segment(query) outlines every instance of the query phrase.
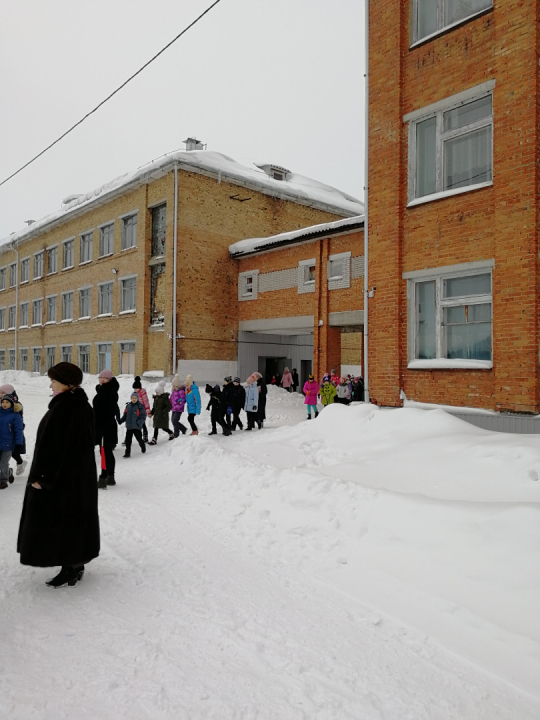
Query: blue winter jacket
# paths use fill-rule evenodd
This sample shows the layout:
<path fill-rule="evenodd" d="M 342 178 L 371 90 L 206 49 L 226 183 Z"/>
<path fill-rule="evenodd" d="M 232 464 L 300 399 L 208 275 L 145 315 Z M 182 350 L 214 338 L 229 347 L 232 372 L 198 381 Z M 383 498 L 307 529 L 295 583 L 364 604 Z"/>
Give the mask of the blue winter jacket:
<path fill-rule="evenodd" d="M 194 382 L 190 389 L 186 387 L 186 402 L 188 414 L 195 414 L 197 415 L 201 413 L 201 401 L 199 389 Z"/>
<path fill-rule="evenodd" d="M 246 386 L 246 395 L 244 408 L 246 412 L 255 412 L 258 410 L 259 398 L 259 389 L 256 383 L 251 384 Z"/>
<path fill-rule="evenodd" d="M 121 422 L 126 422 L 126 428 L 129 430 L 134 430 L 141 429 L 145 422 L 146 418 L 146 411 L 143 404 L 141 402 L 133 403 L 130 401 L 126 406 Z"/>
<path fill-rule="evenodd" d="M 24 441 L 23 432 L 23 422 L 20 413 L 16 413 L 12 408 L 6 409 L 0 408 L 0 451 L 7 451 L 12 452 L 16 445 L 23 445 Z"/>

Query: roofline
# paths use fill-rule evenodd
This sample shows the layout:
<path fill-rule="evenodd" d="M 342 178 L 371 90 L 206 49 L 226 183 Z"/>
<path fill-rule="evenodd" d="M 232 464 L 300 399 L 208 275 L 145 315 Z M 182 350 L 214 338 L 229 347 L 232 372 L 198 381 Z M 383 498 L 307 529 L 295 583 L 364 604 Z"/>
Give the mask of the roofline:
<path fill-rule="evenodd" d="M 68 220 L 76 218 L 121 196 L 153 181 L 161 178 L 173 171 L 175 166 L 180 170 L 213 178 L 256 191 L 269 196 L 328 212 L 342 217 L 354 217 L 357 213 L 332 205 L 312 199 L 299 196 L 293 192 L 284 193 L 276 188 L 276 190 L 254 181 L 250 181 L 231 173 L 203 168 L 188 163 L 172 159 L 163 166 L 150 170 L 130 182 L 117 188 L 104 193 L 98 197 L 68 211 L 60 217 L 45 223 L 34 230 L 30 228 L 11 242 L 8 236 L 0 247 L 0 255 L 12 249 L 13 242 L 19 245 L 30 240 L 63 224 Z"/>
<path fill-rule="evenodd" d="M 350 234 L 364 227 L 364 218 L 356 223 L 342 227 L 308 232 L 304 235 L 298 235 L 275 242 L 267 242 L 253 250 L 247 251 L 239 251 L 234 253 L 230 253 L 230 257 L 234 259 L 253 256 L 263 252 L 267 252 L 290 245 L 297 245 L 314 240 L 326 237 L 333 236 Z"/>

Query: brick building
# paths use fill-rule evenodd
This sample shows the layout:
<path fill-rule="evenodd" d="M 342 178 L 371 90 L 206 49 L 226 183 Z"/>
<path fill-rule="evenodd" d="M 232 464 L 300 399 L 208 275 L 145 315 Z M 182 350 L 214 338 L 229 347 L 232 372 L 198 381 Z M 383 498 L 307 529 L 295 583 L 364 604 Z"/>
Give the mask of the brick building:
<path fill-rule="evenodd" d="M 539 3 L 516 0 L 374 0 L 370 3 L 369 208 L 369 285 L 378 288 L 369 303 L 369 395 L 380 404 L 399 405 L 401 392 L 413 400 L 527 413 L 539 413 L 538 256 L 539 210 Z"/>
<path fill-rule="evenodd" d="M 332 369 L 361 374 L 362 359 L 364 248 L 363 215 L 264 238 L 249 239 L 235 243 L 230 248 L 231 257 L 239 260 L 238 287 L 238 314 L 239 326 L 238 367 L 242 379 L 257 369 L 269 382 L 274 374 L 282 374 L 284 367 L 297 368 L 302 386 L 311 371 L 320 379 L 323 373 Z"/>
<path fill-rule="evenodd" d="M 115 373 L 141 373 L 149 369 L 172 373 L 174 356 L 180 373 L 191 371 L 202 380 L 220 378 L 237 370 L 237 262 L 229 257 L 228 246 L 245 236 L 268 235 L 359 214 L 363 207 L 358 201 L 330 187 L 275 166 L 244 166 L 219 153 L 195 150 L 174 153 L 115 180 L 85 195 L 68 197 L 57 212 L 8 237 L 0 246 L 0 369 L 13 368 L 42 372 L 61 359 L 78 363 L 84 371 L 94 373 L 108 367 Z"/>

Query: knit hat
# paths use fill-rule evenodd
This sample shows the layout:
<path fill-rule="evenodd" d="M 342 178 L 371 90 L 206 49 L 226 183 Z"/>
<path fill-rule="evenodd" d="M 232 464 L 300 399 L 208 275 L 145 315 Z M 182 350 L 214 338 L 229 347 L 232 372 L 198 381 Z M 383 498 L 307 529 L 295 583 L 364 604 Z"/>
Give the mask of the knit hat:
<path fill-rule="evenodd" d="M 227 384 L 232 382 L 232 376 L 228 376 L 224 378 L 224 382 Z"/>
<path fill-rule="evenodd" d="M 156 387 L 155 392 L 155 394 L 159 395 L 164 393 L 165 387 L 165 383 L 163 382 L 159 382 Z"/>
<path fill-rule="evenodd" d="M 78 366 L 68 362 L 61 362 L 48 369 L 48 377 L 70 387 L 77 387 L 83 382 L 83 374 L 81 370 Z"/>
<path fill-rule="evenodd" d="M 330 380 L 330 376 L 327 374 L 326 373 L 323 377 L 323 383 L 331 381 Z"/>
<path fill-rule="evenodd" d="M 9 393 L 7 394 L 11 394 L 15 391 L 13 385 L 9 384 L 5 384 L 0 386 L 0 393 L 4 394 Z"/>
<path fill-rule="evenodd" d="M 139 400 L 139 396 L 137 392 L 132 392 L 130 398 L 130 399 L 134 397 L 136 397 L 138 401 Z"/>
<path fill-rule="evenodd" d="M 13 408 L 15 404 L 15 401 L 12 395 L 8 393 L 7 393 L 2 397 L 0 402 L 5 400 L 6 401 L 10 402 L 12 407 Z"/>
<path fill-rule="evenodd" d="M 186 387 L 191 387 L 193 384 L 193 379 L 191 375 L 187 375 L 186 378 L 185 383 Z"/>
<path fill-rule="evenodd" d="M 239 377 L 237 375 L 233 380 L 234 383 L 241 383 L 241 381 Z"/>
<path fill-rule="evenodd" d="M 136 376 L 134 382 L 132 386 L 135 389 L 140 389 L 142 388 L 140 376 Z"/>
<path fill-rule="evenodd" d="M 172 380 L 172 386 L 176 388 L 179 388 L 181 385 L 182 384 L 178 374 L 175 374 L 175 375 Z"/>
<path fill-rule="evenodd" d="M 110 380 L 113 378 L 113 374 L 111 370 L 107 369 L 105 369 L 100 372 L 98 377 Z"/>

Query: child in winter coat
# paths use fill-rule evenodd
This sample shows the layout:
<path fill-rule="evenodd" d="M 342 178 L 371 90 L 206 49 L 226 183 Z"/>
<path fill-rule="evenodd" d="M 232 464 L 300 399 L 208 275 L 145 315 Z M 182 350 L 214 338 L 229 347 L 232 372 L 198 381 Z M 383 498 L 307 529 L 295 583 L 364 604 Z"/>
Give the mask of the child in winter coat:
<path fill-rule="evenodd" d="M 22 446 L 24 441 L 23 434 L 23 425 L 21 415 L 14 410 L 15 401 L 12 395 L 5 393 L 0 402 L 0 489 L 4 489 L 8 487 L 9 477 L 9 461 L 13 452 L 17 446 Z"/>
<path fill-rule="evenodd" d="M 130 401 L 126 406 L 124 413 L 119 422 L 121 423 L 125 422 L 127 430 L 125 441 L 125 448 L 124 458 L 129 458 L 131 453 L 131 448 L 133 436 L 137 439 L 142 453 L 146 453 L 146 446 L 143 439 L 141 430 L 145 423 L 146 415 L 146 411 L 144 406 L 140 401 L 138 393 L 134 391 L 131 396 Z"/>
<path fill-rule="evenodd" d="M 151 416 L 151 411 L 147 393 L 145 389 L 142 388 L 140 376 L 136 376 L 132 387 L 137 393 L 140 401 L 144 406 L 147 418 Z M 148 443 L 148 431 L 147 426 L 145 421 L 141 429 L 142 433 L 143 441 Z"/>
<path fill-rule="evenodd" d="M 330 404 L 333 404 L 335 396 L 338 394 L 335 387 L 331 381 L 330 376 L 326 375 L 323 378 L 323 382 L 321 388 L 320 386 L 319 394 L 322 403 L 325 407 Z"/>
<path fill-rule="evenodd" d="M 192 429 L 191 435 L 198 435 L 198 429 L 195 423 L 195 416 L 201 414 L 201 399 L 199 390 L 191 375 L 187 375 L 185 382 L 186 394 L 186 402 L 188 410 L 188 421 Z"/>
<path fill-rule="evenodd" d="M 311 373 L 303 387 L 303 391 L 305 395 L 305 399 L 304 404 L 307 405 L 307 419 L 311 420 L 311 411 L 314 410 L 314 417 L 318 417 L 317 403 L 317 399 L 320 386 Z"/>
<path fill-rule="evenodd" d="M 187 431 L 186 426 L 181 423 L 180 419 L 185 407 L 185 387 L 181 382 L 179 376 L 175 375 L 172 381 L 173 390 L 170 396 L 172 407 L 172 414 L 171 419 L 175 437 L 176 439 L 179 435 L 181 431 L 184 435 Z"/>
<path fill-rule="evenodd" d="M 259 393 L 259 389 L 257 385 L 257 378 L 252 374 L 247 380 L 247 386 L 245 396 L 245 403 L 244 408 L 247 415 L 247 426 L 246 430 L 250 431 L 254 429 L 255 423 L 258 419 Z"/>
<path fill-rule="evenodd" d="M 341 377 L 338 385 L 336 389 L 337 394 L 335 398 L 335 402 L 348 405 L 350 402 L 350 390 L 344 377 Z"/>
<path fill-rule="evenodd" d="M 245 389 L 241 384 L 240 377 L 235 377 L 233 381 L 234 387 L 233 415 L 233 419 L 231 428 L 234 432 L 238 426 L 242 431 L 243 425 L 240 418 L 240 411 L 244 408 L 245 400 Z"/>
<path fill-rule="evenodd" d="M 149 444 L 156 445 L 158 433 L 160 429 L 167 433 L 170 441 L 175 438 L 169 427 L 169 413 L 172 407 L 168 393 L 164 391 L 165 386 L 163 381 L 157 384 L 155 392 L 152 412 L 154 431 L 153 438 Z"/>
<path fill-rule="evenodd" d="M 26 443 L 24 435 L 24 429 L 25 425 L 23 415 L 23 407 L 19 399 L 17 393 L 12 384 L 5 384 L 0 387 L 0 400 L 4 394 L 8 394 L 12 396 L 14 400 L 14 411 L 19 412 L 23 421 L 23 443 L 15 448 L 12 454 L 12 458 L 17 462 L 16 474 L 18 475 L 22 474 L 29 463 L 20 456 L 26 454 Z M 10 482 L 13 482 L 13 473 L 11 469 L 9 470 Z"/>
<path fill-rule="evenodd" d="M 223 429 L 223 434 L 227 436 L 231 436 L 231 417 L 233 412 L 234 398 L 234 388 L 232 376 L 229 376 L 224 379 L 224 384 L 221 392 L 220 407 L 220 418 L 219 423 Z"/>
<path fill-rule="evenodd" d="M 207 384 L 205 389 L 207 394 L 209 395 L 209 401 L 206 410 L 210 410 L 211 415 L 210 417 L 212 426 L 212 430 L 209 435 L 217 434 L 217 429 L 216 424 L 220 422 L 220 406 L 221 392 L 220 388 L 217 384 L 213 387 L 209 384 Z"/>

